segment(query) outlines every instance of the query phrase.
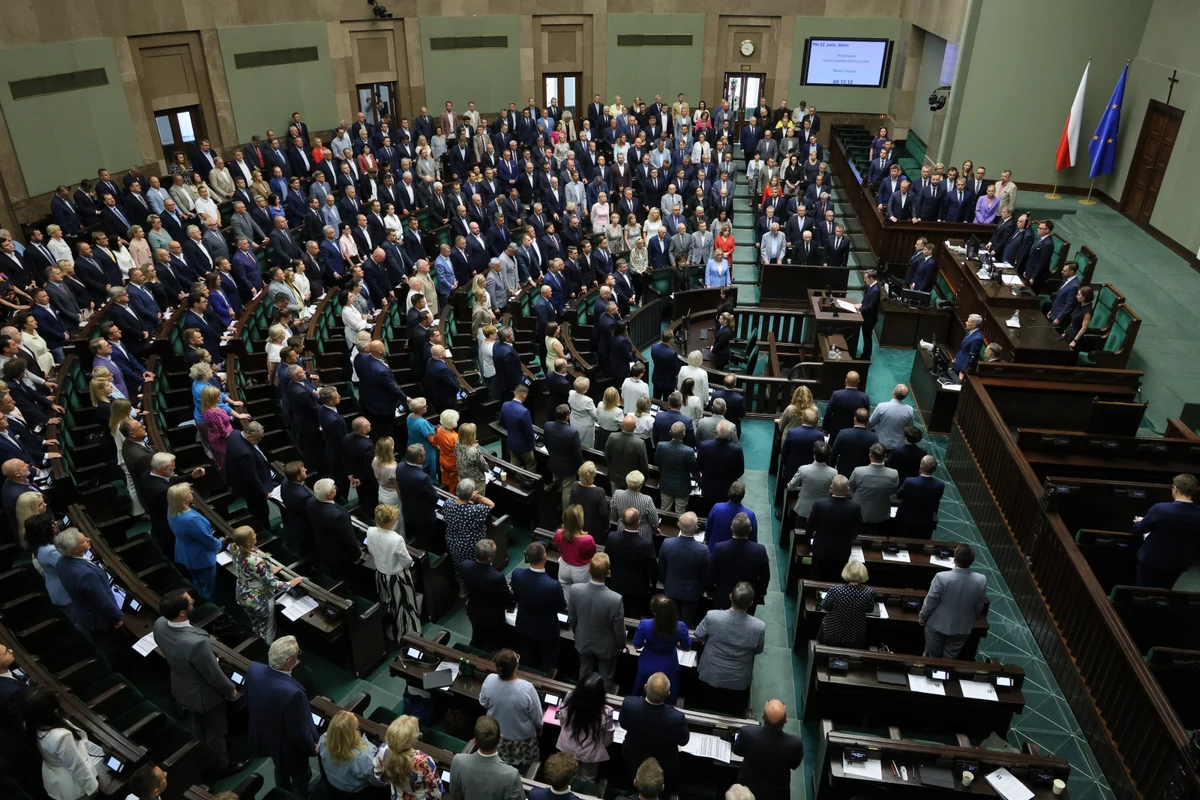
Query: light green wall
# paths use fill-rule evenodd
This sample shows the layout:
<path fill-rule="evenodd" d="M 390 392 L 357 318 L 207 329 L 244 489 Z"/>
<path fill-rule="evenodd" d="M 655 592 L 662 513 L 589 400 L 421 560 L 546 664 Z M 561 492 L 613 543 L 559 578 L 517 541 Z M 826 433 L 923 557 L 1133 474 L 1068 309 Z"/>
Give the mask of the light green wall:
<path fill-rule="evenodd" d="M 478 17 L 422 17 L 420 21 L 425 92 L 430 113 L 436 116 L 444 111 L 446 100 L 451 101 L 456 110 L 466 110 L 468 101 L 475 101 L 477 110 L 491 115 L 515 101 L 519 109 L 525 106 L 526 96 L 522 94 L 520 72 L 520 18 L 516 16 L 482 16 Z M 433 51 L 430 47 L 431 38 L 480 35 L 507 36 L 507 49 L 493 48 Z"/>
<path fill-rule="evenodd" d="M 700 98 L 702 65 L 706 54 L 711 52 L 715 44 L 706 43 L 704 35 L 705 19 L 703 14 L 646 15 L 640 14 L 610 14 L 607 19 L 608 48 L 607 53 L 607 95 L 603 100 L 609 104 L 617 94 L 627 106 L 635 96 L 641 96 L 649 105 L 656 94 L 661 94 L 666 102 L 674 102 L 678 93 L 683 92 L 693 109 Z M 628 34 L 692 34 L 692 47 L 617 47 L 617 36 Z"/>
<path fill-rule="evenodd" d="M 941 69 L 945 54 L 946 41 L 931 33 L 925 31 L 922 52 L 921 68 L 919 73 L 912 116 L 911 128 L 927 146 L 931 143 L 931 127 L 934 112 L 930 108 L 927 100 L 930 95 L 940 84 Z"/>
<path fill-rule="evenodd" d="M 1200 181 L 1200 50 L 1192 40 L 1200 25 L 1200 5 L 1193 0 L 1155 0 L 1138 53 L 1131 65 L 1126 87 L 1124 115 L 1121 124 L 1122 135 L 1115 172 L 1097 181 L 1097 186 L 1119 202 L 1125 186 L 1131 162 L 1149 100 L 1167 101 L 1168 76 L 1177 68 L 1179 81 L 1171 96 L 1170 105 L 1185 110 L 1181 125 L 1150 223 L 1194 253 L 1200 248 L 1200 218 L 1194 203 L 1194 188 Z"/>
<path fill-rule="evenodd" d="M 887 88 L 801 86 L 805 40 L 809 38 L 888 38 L 894 43 L 888 82 L 890 87 L 897 67 L 896 51 L 905 23 L 900 19 L 861 19 L 800 16 L 795 19 L 795 32 L 792 53 L 791 75 L 786 95 L 792 107 L 798 107 L 800 100 L 817 106 L 818 112 L 871 113 L 887 113 L 891 90 Z"/>
<path fill-rule="evenodd" d="M 1090 163 L 1085 149 L 1125 62 L 1135 57 L 1149 13 L 1149 3 L 1123 0 L 1008 0 L 977 3 L 979 16 L 975 35 L 964 41 L 951 102 L 959 105 L 950 153 L 938 156 L 945 163 L 960 163 L 969 158 L 988 169 L 989 176 L 998 176 L 1001 169 L 1012 169 L 1014 181 L 1053 184 L 1055 149 L 1087 59 L 1093 58 L 1082 121 L 1080 143 L 1081 153 L 1074 168 L 1062 171 L 1062 185 L 1087 186 Z M 1122 134 L 1136 136 L 1138 122 L 1132 122 L 1128 113 L 1122 117 Z"/>
<path fill-rule="evenodd" d="M 58 185 L 77 182 L 84 177 L 94 177 L 98 168 L 105 167 L 115 172 L 140 162 L 129 110 L 111 42 L 104 38 L 0 51 L 0 101 L 28 192 L 35 195 L 51 191 Z M 46 76 L 94 68 L 105 68 L 109 83 L 105 86 L 16 100 L 12 98 L 9 81 Z"/>
<path fill-rule="evenodd" d="M 338 122 L 332 67 L 330 61 L 327 27 L 323 22 L 220 28 L 218 33 L 239 142 L 248 142 L 252 135 L 264 136 L 266 129 L 273 129 L 278 136 L 285 136 L 292 112 L 299 111 L 311 130 L 334 128 Z M 239 53 L 317 46 L 319 61 L 236 70 L 234 56 Z"/>

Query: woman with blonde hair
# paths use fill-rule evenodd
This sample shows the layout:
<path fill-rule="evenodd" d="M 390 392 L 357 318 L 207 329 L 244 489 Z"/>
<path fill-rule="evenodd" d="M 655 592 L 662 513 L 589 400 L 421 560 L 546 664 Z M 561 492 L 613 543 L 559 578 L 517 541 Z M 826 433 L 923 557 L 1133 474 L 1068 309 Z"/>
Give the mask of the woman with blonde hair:
<path fill-rule="evenodd" d="M 456 482 L 465 479 L 473 480 L 477 491 L 481 496 L 485 494 L 487 466 L 485 452 L 479 445 L 477 439 L 477 426 L 473 423 L 463 423 L 458 429 L 458 437 L 454 449 L 456 471 L 457 469 Z"/>
<path fill-rule="evenodd" d="M 642 237 L 643 227 L 638 221 L 636 214 L 629 214 L 626 220 L 626 224 L 623 229 L 622 249 L 632 251 L 638 239 Z"/>
<path fill-rule="evenodd" d="M 375 564 L 376 588 L 390 620 L 390 625 L 387 633 L 390 639 L 399 642 L 407 632 L 420 633 L 421 627 L 417 605 L 415 586 L 411 573 L 413 561 L 402 533 L 403 525 L 399 507 L 381 504 L 376 506 L 374 517 L 375 524 L 367 529 L 366 546 Z"/>
<path fill-rule="evenodd" d="M 53 258 L 56 265 L 60 261 L 66 260 L 73 262 L 74 255 L 69 244 L 64 239 L 64 234 L 60 226 L 56 224 L 52 224 L 46 227 L 47 238 L 45 243 Z M 40 280 L 44 276 L 36 276 Z"/>
<path fill-rule="evenodd" d="M 417 748 L 420 721 L 414 716 L 402 715 L 391 722 L 386 731 L 384 745 L 380 747 L 374 758 L 374 771 L 376 779 L 391 788 L 391 800 L 440 800 L 442 793 L 439 770 L 433 758 Z"/>
<path fill-rule="evenodd" d="M 201 398 L 202 438 L 218 469 L 224 472 L 227 439 L 233 431 L 228 412 L 220 408 L 220 390 L 210 384 L 201 389 Z"/>
<path fill-rule="evenodd" d="M 343 710 L 336 713 L 329 722 L 326 732 L 321 735 L 318 744 L 318 754 L 325 779 L 336 792 L 357 793 L 369 788 L 384 785 L 375 775 L 374 764 L 377 749 L 359 730 L 357 717 L 354 713 Z"/>
<path fill-rule="evenodd" d="M 395 445 L 393 437 L 381 437 L 376 441 L 374 450 L 375 454 L 371 466 L 379 486 L 378 495 L 378 503 L 400 507 L 400 499 L 395 474 L 398 465 L 395 454 Z"/>
<path fill-rule="evenodd" d="M 231 538 L 236 579 L 235 598 L 238 604 L 248 616 L 252 630 L 269 645 L 276 639 L 276 623 L 274 614 L 275 596 L 285 589 L 297 586 L 304 580 L 300 575 L 286 582 L 274 577 L 282 570 L 282 566 L 272 566 L 264 555 L 256 549 L 257 539 L 255 531 L 249 526 L 240 526 L 233 531 Z"/>
<path fill-rule="evenodd" d="M 134 480 L 125 462 L 123 451 L 123 446 L 126 440 L 122 427 L 125 422 L 135 417 L 138 413 L 126 399 L 119 399 L 112 402 L 110 410 L 109 430 L 115 449 L 116 461 L 125 476 L 126 486 L 132 505 L 132 515 L 136 517 L 145 512 L 140 501 Z"/>
<path fill-rule="evenodd" d="M 562 525 L 554 534 L 553 545 L 560 553 L 558 577 L 565 595 L 569 598 L 569 588 L 572 584 L 585 583 L 589 580 L 588 572 L 591 559 L 597 552 L 595 538 L 584 530 L 584 512 L 582 506 L 572 503 L 563 512 Z"/>
<path fill-rule="evenodd" d="M 659 228 L 664 224 L 661 218 L 661 212 L 659 206 L 652 206 L 648 212 L 647 218 L 643 226 L 643 231 L 644 237 L 648 240 L 653 237 L 657 236 Z"/>
<path fill-rule="evenodd" d="M 267 380 L 268 384 L 273 384 L 275 380 L 274 376 L 280 362 L 280 354 L 285 345 L 288 333 L 287 329 L 282 325 L 275 324 L 269 327 L 265 349 L 267 360 L 268 373 Z"/>
<path fill-rule="evenodd" d="M 634 242 L 629 255 L 629 269 L 635 274 L 641 274 L 646 272 L 649 268 L 648 258 L 649 254 L 647 247 L 647 241 L 645 237 L 638 236 Z"/>
<path fill-rule="evenodd" d="M 654 532 L 659 528 L 660 521 L 657 509 L 652 498 L 641 491 L 646 477 L 640 470 L 633 470 L 625 476 L 626 489 L 617 489 L 613 493 L 610 505 L 610 521 L 621 523 L 625 511 L 631 508 L 637 509 L 641 516 L 639 532 L 642 537 L 653 543 Z M 637 614 L 641 614 L 644 609 L 638 609 Z"/>
<path fill-rule="evenodd" d="M 172 486 L 167 490 L 168 523 L 175 539 L 174 561 L 186 568 L 196 589 L 207 599 L 213 599 L 215 595 L 216 567 L 216 554 L 221 548 L 221 541 L 213 533 L 213 526 L 202 514 L 191 507 L 193 492 L 190 483 L 184 482 Z"/>
<path fill-rule="evenodd" d="M 592 233 L 595 234 L 604 232 L 608 230 L 610 219 L 610 209 L 607 192 L 601 192 L 598 194 L 597 201 L 592 207 L 589 214 L 592 224 Z"/>
<path fill-rule="evenodd" d="M 597 411 L 595 403 L 587 394 L 590 388 L 590 380 L 585 377 L 580 377 L 575 380 L 573 388 L 569 393 L 568 404 L 571 410 L 570 424 L 579 432 L 582 446 L 589 448 L 594 447 L 596 434 L 595 429 L 597 418 Z"/>
<path fill-rule="evenodd" d="M 803 411 L 808 408 L 817 409 L 811 390 L 805 385 L 800 385 L 794 391 L 790 402 L 776 421 L 780 428 L 780 436 L 785 435 L 793 427 L 801 423 Z"/>
<path fill-rule="evenodd" d="M 544 371 L 547 376 L 554 372 L 554 365 L 557 360 L 566 358 L 565 349 L 561 337 L 561 329 L 559 323 L 551 322 L 546 325 L 544 340 L 546 355 L 544 361 Z"/>
<path fill-rule="evenodd" d="M 93 372 L 93 376 L 89 384 L 89 392 L 91 403 L 96 411 L 96 417 L 100 424 L 107 427 L 111 418 L 111 407 L 112 401 L 119 394 L 111 380 L 111 376 L 105 368 L 99 368 Z M 101 369 L 105 375 L 96 375 Z"/>
<path fill-rule="evenodd" d="M 709 384 L 707 372 L 703 367 L 703 353 L 699 350 L 692 350 L 687 357 L 687 365 L 680 368 L 678 376 L 678 385 L 681 389 L 685 381 L 690 378 L 694 381 L 695 395 L 699 398 L 701 406 L 707 406 L 709 399 Z"/>
<path fill-rule="evenodd" d="M 31 517 L 44 513 L 47 507 L 43 495 L 39 492 L 22 492 L 17 499 L 15 510 L 15 517 L 17 525 L 18 542 L 23 548 L 25 545 L 25 529 L 26 521 Z"/>
<path fill-rule="evenodd" d="M 610 527 L 610 509 L 608 496 L 603 488 L 595 485 L 597 470 L 595 463 L 591 461 L 585 461 L 577 471 L 577 482 L 572 485 L 570 496 L 570 503 L 581 507 L 583 515 L 583 532 L 591 534 L 598 545 L 602 545 L 606 542 Z"/>
<path fill-rule="evenodd" d="M 603 450 L 610 435 L 619 430 L 625 413 L 621 406 L 622 399 L 620 393 L 616 387 L 610 386 L 605 391 L 600 405 L 596 411 L 596 428 L 594 449 Z"/>
<path fill-rule="evenodd" d="M 435 430 L 432 443 L 438 455 L 438 460 L 442 482 L 453 493 L 458 480 L 455 450 L 459 437 L 456 431 L 460 417 L 459 411 L 453 409 L 446 409 L 439 414 L 439 425 Z"/>

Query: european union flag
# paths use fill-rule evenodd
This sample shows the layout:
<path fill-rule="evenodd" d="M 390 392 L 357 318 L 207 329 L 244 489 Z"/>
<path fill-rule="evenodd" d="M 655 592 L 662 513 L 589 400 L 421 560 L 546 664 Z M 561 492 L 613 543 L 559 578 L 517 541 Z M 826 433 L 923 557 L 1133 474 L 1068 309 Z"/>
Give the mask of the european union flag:
<path fill-rule="evenodd" d="M 1119 122 L 1128 69 L 1127 63 L 1115 87 L 1109 102 L 1089 144 L 1088 149 L 1091 162 L 1090 179 L 1113 171 L 1118 139 Z"/>

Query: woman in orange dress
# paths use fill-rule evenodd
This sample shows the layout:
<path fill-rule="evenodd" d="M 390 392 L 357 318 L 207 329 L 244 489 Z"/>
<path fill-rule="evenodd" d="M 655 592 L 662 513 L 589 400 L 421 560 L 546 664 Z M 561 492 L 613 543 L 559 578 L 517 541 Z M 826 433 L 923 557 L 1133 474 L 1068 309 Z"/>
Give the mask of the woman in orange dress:
<path fill-rule="evenodd" d="M 729 268 L 730 281 L 732 281 L 733 257 L 733 253 L 736 245 L 732 232 L 731 225 L 727 223 L 722 226 L 719 234 L 714 241 L 714 248 L 724 253 L 726 261 L 728 262 Z"/>
<path fill-rule="evenodd" d="M 456 431 L 459 421 L 459 411 L 452 409 L 446 409 L 439 415 L 439 426 L 435 431 L 432 442 L 437 451 L 442 481 L 452 494 L 458 482 L 458 468 L 455 450 L 459 437 Z"/>
<path fill-rule="evenodd" d="M 772 177 L 768 186 L 764 189 L 764 193 L 762 199 L 762 203 L 765 204 L 769 198 L 778 196 L 779 197 L 783 197 L 783 189 L 779 181 L 778 177 Z"/>

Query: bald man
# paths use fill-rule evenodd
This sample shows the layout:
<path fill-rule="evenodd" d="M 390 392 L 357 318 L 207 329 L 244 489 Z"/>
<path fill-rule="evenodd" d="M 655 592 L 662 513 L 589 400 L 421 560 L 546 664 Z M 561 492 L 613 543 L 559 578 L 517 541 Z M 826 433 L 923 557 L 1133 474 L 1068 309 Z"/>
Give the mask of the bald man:
<path fill-rule="evenodd" d="M 679 748 L 688 743 L 690 736 L 685 715 L 665 702 L 670 694 L 670 681 L 664 673 L 652 674 L 645 685 L 644 697 L 627 696 L 623 702 L 619 719 L 619 725 L 627 731 L 622 750 L 622 757 L 630 772 L 635 772 L 648 757 L 657 759 L 662 768 L 666 784 L 670 785 L 677 774 L 679 766 Z"/>
<path fill-rule="evenodd" d="M 788 800 L 790 796 L 791 772 L 801 765 L 804 752 L 802 738 L 783 731 L 787 718 L 786 705 L 777 698 L 766 702 L 760 725 L 749 725 L 738 730 L 733 743 L 733 752 L 744 759 L 740 768 L 738 780 L 752 791 L 755 800 Z"/>

